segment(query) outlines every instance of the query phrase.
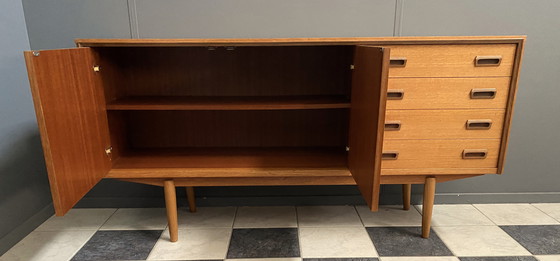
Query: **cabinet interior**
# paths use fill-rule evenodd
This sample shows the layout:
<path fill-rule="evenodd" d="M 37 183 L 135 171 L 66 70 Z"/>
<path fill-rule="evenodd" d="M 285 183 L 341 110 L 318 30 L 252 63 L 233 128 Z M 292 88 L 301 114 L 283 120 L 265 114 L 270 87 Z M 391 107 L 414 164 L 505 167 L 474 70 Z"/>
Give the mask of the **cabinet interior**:
<path fill-rule="evenodd" d="M 268 168 L 296 167 L 303 168 L 348 168 L 346 147 L 348 143 L 354 46 L 247 46 L 223 47 L 94 47 L 101 70 L 111 137 L 113 168 L 148 168 L 152 167 L 199 168 L 213 167 Z"/>

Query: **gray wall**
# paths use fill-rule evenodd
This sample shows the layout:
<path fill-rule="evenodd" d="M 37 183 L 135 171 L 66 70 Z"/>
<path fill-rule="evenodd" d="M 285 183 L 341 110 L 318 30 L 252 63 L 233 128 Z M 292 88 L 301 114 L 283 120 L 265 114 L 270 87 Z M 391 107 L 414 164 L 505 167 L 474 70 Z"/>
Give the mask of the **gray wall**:
<path fill-rule="evenodd" d="M 48 184 L 39 136 L 23 58 L 23 50 L 30 49 L 21 1 L 17 0 L 2 1 L 0 12 L 0 63 L 0 255 L 41 223 L 53 213 Z"/>
<path fill-rule="evenodd" d="M 73 38 L 94 38 L 98 37 L 121 38 L 195 38 L 216 37 L 221 38 L 244 37 L 317 37 L 431 35 L 486 35 L 527 34 L 528 38 L 505 173 L 501 176 L 487 176 L 439 184 L 437 202 L 560 202 L 560 177 L 556 157 L 560 155 L 560 142 L 556 131 L 560 126 L 556 113 L 560 112 L 557 101 L 560 95 L 557 85 L 560 75 L 556 71 L 560 68 L 559 49 L 553 46 L 560 38 L 560 34 L 555 33 L 559 27 L 560 2 L 555 0 L 533 1 L 516 0 L 472 1 L 450 0 L 258 0 L 79 0 L 23 0 L 30 42 L 33 49 L 73 47 Z M 337 187 L 239 188 L 202 188 L 197 191 L 201 204 L 274 204 L 363 203 L 354 186 Z M 161 204 L 161 189 L 152 187 L 111 181 L 104 181 L 83 199 L 79 206 L 148 206 Z M 399 186 L 383 186 L 382 191 L 382 203 L 395 203 L 399 201 Z M 412 191 L 419 193 L 422 189 L 415 187 Z M 416 196 L 412 199 L 418 203 L 420 197 Z"/>

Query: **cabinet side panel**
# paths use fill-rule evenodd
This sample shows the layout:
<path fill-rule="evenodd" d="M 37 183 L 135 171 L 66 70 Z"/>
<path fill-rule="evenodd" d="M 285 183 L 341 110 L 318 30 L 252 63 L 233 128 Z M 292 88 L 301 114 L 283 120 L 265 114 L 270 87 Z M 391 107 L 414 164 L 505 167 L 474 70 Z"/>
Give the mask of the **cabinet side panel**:
<path fill-rule="evenodd" d="M 349 168 L 363 196 L 372 210 L 377 210 L 379 198 L 380 168 L 385 117 L 386 97 L 386 91 L 388 78 L 389 48 L 384 48 L 361 46 L 357 46 L 355 52 L 351 102 L 349 138 Z"/>
<path fill-rule="evenodd" d="M 93 69 L 94 62 L 90 48 L 79 48 L 25 53 L 32 92 L 46 160 L 54 206 L 57 215 L 63 215 L 95 185 L 107 174 L 111 164 L 109 158 L 105 153 L 105 148 L 110 145 L 109 140 L 103 93 L 99 85 L 99 80 Z"/>

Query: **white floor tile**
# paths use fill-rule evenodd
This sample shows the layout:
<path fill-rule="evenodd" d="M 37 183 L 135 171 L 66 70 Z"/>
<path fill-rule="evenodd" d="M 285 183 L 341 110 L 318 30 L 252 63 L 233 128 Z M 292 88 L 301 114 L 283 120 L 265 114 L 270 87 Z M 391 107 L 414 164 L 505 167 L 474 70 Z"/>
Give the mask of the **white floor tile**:
<path fill-rule="evenodd" d="M 116 211 L 106 222 L 99 230 L 163 230 L 167 225 L 166 209 L 162 208 L 121 208 Z"/>
<path fill-rule="evenodd" d="M 434 227 L 433 229 L 452 252 L 457 256 L 518 256 L 531 255 L 528 251 L 501 229 L 496 226 L 445 226 L 441 227 Z"/>
<path fill-rule="evenodd" d="M 303 259 L 301 258 L 253 258 L 243 259 L 239 259 L 235 258 L 237 259 L 224 259 L 227 261 L 300 261 Z"/>
<path fill-rule="evenodd" d="M 236 216 L 234 224 L 234 228 L 278 228 L 297 227 L 296 209 L 292 206 L 271 206 L 269 207 L 239 207 Z"/>
<path fill-rule="evenodd" d="M 534 256 L 540 261 L 560 261 L 560 255 L 538 255 L 540 256 Z"/>
<path fill-rule="evenodd" d="M 543 203 L 539 204 L 531 204 L 536 207 L 548 215 L 560 222 L 560 203 Z"/>
<path fill-rule="evenodd" d="M 410 210 L 406 211 L 402 209 L 402 206 L 398 205 L 382 205 L 377 212 L 370 211 L 369 207 L 365 206 L 356 206 L 356 209 L 364 225 L 368 227 L 379 226 L 421 226 L 421 220 L 422 218 L 420 214 L 415 208 L 411 208 Z"/>
<path fill-rule="evenodd" d="M 481 225 L 494 225 L 494 223 L 472 205 L 468 204 L 463 205 L 459 204 L 455 205 L 434 205 L 432 216 L 432 226 L 458 226 Z M 415 206 L 417 207 L 421 214 L 422 209 L 422 205 Z"/>
<path fill-rule="evenodd" d="M 232 230 L 231 228 L 208 228 L 204 229 L 179 229 L 179 237 L 177 242 L 169 242 L 169 231 L 165 230 L 149 255 L 148 260 L 181 260 L 204 259 L 224 259 L 227 253 L 229 241 L 231 236 Z"/>
<path fill-rule="evenodd" d="M 475 204 L 474 206 L 482 212 L 486 216 L 498 225 L 535 225 L 558 224 L 560 223 L 530 204 Z"/>
<path fill-rule="evenodd" d="M 100 228 L 107 220 L 117 209 L 112 208 L 108 209 L 98 208 L 100 209 L 71 209 L 68 213 L 63 216 L 53 216 L 46 221 L 34 230 L 37 231 L 48 231 L 71 230 L 96 230 Z"/>
<path fill-rule="evenodd" d="M 303 228 L 299 227 L 299 236 L 301 252 L 301 256 L 304 258 L 322 258 L 329 257 L 333 258 L 338 257 L 377 257 L 377 252 L 364 227 L 350 227 L 328 228 L 321 227 L 319 228 Z"/>
<path fill-rule="evenodd" d="M 300 227 L 326 227 L 349 226 L 363 226 L 363 225 L 354 207 L 355 206 L 304 206 L 302 207 L 297 207 L 297 211 L 298 223 Z"/>
<path fill-rule="evenodd" d="M 449 256 L 441 257 L 432 256 L 428 257 L 412 257 L 405 256 L 407 257 L 382 257 L 381 256 L 380 261 L 458 261 L 460 260 L 456 257 Z"/>
<path fill-rule="evenodd" d="M 187 209 L 180 208 L 178 212 L 178 218 L 179 228 L 183 229 L 192 228 L 207 228 L 216 227 L 231 228 L 233 224 L 234 218 L 236 211 L 236 207 L 199 207 L 195 213 L 188 212 Z"/>
<path fill-rule="evenodd" d="M 94 230 L 82 230 L 78 231 L 35 231 L 31 233 L 7 252 L 0 258 L 0 261 L 66 261 L 73 257 L 77 252 L 91 237 L 96 231 Z"/>

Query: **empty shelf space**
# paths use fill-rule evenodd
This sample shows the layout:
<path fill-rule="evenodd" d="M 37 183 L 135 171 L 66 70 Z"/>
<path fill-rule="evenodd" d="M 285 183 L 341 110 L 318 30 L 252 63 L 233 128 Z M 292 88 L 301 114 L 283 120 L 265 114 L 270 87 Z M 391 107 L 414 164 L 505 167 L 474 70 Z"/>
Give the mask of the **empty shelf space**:
<path fill-rule="evenodd" d="M 169 178 L 192 177 L 283 177 L 306 176 L 350 176 L 347 164 L 347 154 L 344 148 L 185 148 L 177 149 L 146 149 L 130 151 L 116 160 L 107 178 Z"/>
<path fill-rule="evenodd" d="M 107 110 L 284 110 L 307 109 L 327 109 L 350 108 L 350 100 L 344 96 L 330 95 L 326 96 L 133 96 L 121 98 L 107 104 Z"/>

